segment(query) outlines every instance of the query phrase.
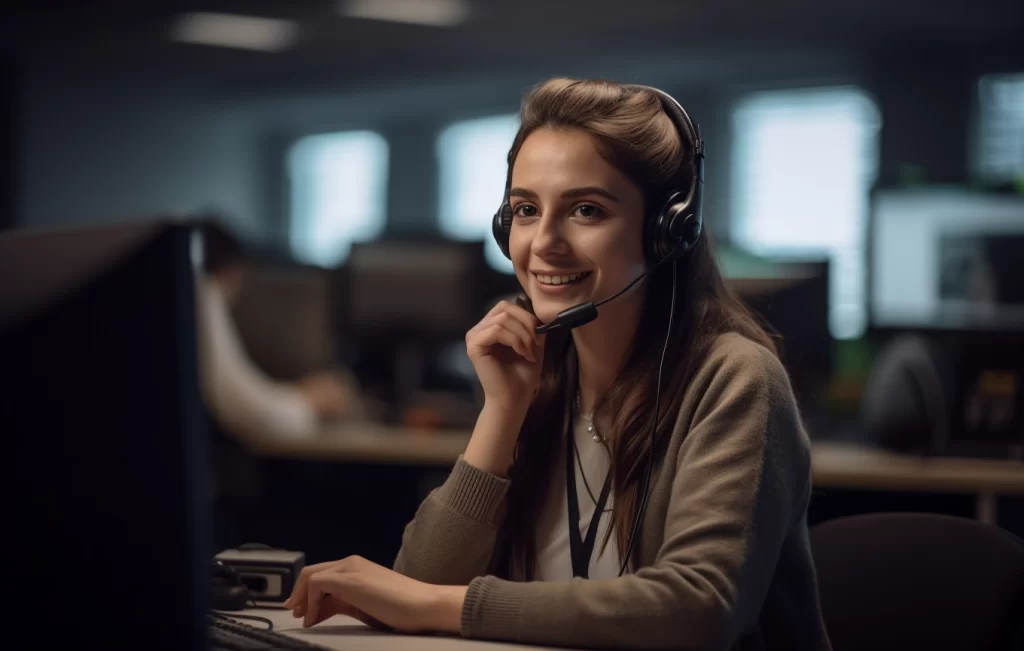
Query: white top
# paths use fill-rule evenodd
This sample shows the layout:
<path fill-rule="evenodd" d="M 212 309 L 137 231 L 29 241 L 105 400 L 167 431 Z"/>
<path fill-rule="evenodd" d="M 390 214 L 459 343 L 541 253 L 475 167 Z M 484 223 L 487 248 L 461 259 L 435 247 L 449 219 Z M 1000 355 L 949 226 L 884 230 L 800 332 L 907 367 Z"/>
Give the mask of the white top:
<path fill-rule="evenodd" d="M 273 380 L 256 367 L 246 354 L 223 293 L 213 279 L 201 276 L 197 280 L 197 314 L 199 327 L 200 372 L 204 398 L 215 419 L 226 430 L 233 434 L 267 434 L 290 437 L 311 435 L 318 430 L 319 419 L 311 404 L 298 388 Z"/>
<path fill-rule="evenodd" d="M 566 466 L 565 445 L 563 441 L 559 447 L 561 451 L 553 475 L 548 498 L 537 527 L 536 536 L 537 554 L 535 572 L 536 580 L 556 581 L 573 579 L 569 539 L 569 521 L 565 470 Z M 580 538 L 585 539 L 601 490 L 610 467 L 610 456 L 606 445 L 594 439 L 593 422 L 589 417 L 577 415 L 574 419 L 576 444 L 579 452 L 575 465 L 577 494 L 580 516 Z M 618 576 L 621 560 L 614 533 L 602 551 L 602 546 L 608 529 L 612 524 L 611 511 L 614 500 L 614 490 L 611 490 L 599 524 L 594 548 L 589 567 L 589 579 L 613 578 Z M 584 482 L 584 475 L 591 491 Z"/>

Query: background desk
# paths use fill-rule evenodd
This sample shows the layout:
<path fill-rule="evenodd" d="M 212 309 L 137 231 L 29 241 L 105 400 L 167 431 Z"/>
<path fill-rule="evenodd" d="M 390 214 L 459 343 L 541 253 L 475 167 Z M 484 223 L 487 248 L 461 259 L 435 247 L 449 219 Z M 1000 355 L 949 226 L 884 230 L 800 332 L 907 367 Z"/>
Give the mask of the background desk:
<path fill-rule="evenodd" d="M 997 520 L 996 498 L 1001 495 L 1024 495 L 1024 461 L 963 458 L 932 458 L 896 453 L 857 444 L 820 441 L 812 445 L 812 470 L 814 484 L 819 487 L 920 492 L 925 493 L 962 493 L 974 495 L 976 499 L 976 518 L 991 523 Z M 247 439 L 246 443 L 254 453 L 267 457 L 317 461 L 397 464 L 433 467 L 450 467 L 464 451 L 470 436 L 470 432 L 411 430 L 368 423 L 344 425 L 326 429 L 319 436 L 302 439 L 267 437 Z"/>
<path fill-rule="evenodd" d="M 471 433 L 464 431 L 419 431 L 368 423 L 351 423 L 326 429 L 318 435 L 302 439 L 259 437 L 241 441 L 252 462 L 259 468 L 256 496 L 243 503 L 227 503 L 219 509 L 217 543 L 223 548 L 254 541 L 305 550 L 311 563 L 356 553 L 388 566 L 397 554 L 404 528 L 429 491 L 442 484 L 455 461 L 464 452 Z M 883 511 L 922 511 L 977 518 L 1024 537 L 1024 461 L 953 458 L 929 458 L 896 453 L 849 443 L 814 441 L 812 451 L 813 495 L 808 514 L 811 526 L 836 517 Z"/>
<path fill-rule="evenodd" d="M 372 423 L 354 423 L 327 428 L 315 436 L 304 438 L 288 438 L 269 436 L 246 437 L 243 442 L 252 452 L 266 457 L 313 461 L 336 461 L 340 462 L 397 464 L 436 467 L 451 467 L 464 451 L 472 433 L 460 430 L 450 431 L 412 430 Z"/>
<path fill-rule="evenodd" d="M 265 617 L 273 622 L 275 631 L 330 649 L 341 651 L 507 651 L 514 649 L 535 649 L 542 651 L 548 648 L 463 639 L 459 637 L 407 635 L 377 631 L 352 618 L 337 616 L 309 629 L 302 628 L 301 620 L 294 618 L 289 610 L 260 608 L 246 610 L 244 614 Z M 260 627 L 265 625 L 256 622 L 238 619 L 239 623 Z"/>
<path fill-rule="evenodd" d="M 896 453 L 856 444 L 819 442 L 812 447 L 812 469 L 814 486 L 819 487 L 925 492 L 930 493 L 967 493 L 975 496 L 975 518 L 988 523 L 997 523 L 997 498 L 1001 495 L 1024 495 L 1024 462 L 1007 460 L 916 456 Z"/>

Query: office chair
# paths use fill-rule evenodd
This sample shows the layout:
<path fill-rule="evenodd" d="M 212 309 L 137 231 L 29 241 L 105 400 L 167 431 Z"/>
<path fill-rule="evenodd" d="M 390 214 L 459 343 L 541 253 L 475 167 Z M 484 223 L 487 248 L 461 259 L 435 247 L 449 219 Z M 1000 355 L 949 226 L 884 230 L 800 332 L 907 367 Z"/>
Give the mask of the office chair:
<path fill-rule="evenodd" d="M 815 526 L 810 533 L 824 618 L 835 651 L 927 649 L 931 651 L 981 651 L 1024 648 L 1024 543 L 1010 533 L 975 520 L 926 513 L 879 513 L 838 518 Z"/>

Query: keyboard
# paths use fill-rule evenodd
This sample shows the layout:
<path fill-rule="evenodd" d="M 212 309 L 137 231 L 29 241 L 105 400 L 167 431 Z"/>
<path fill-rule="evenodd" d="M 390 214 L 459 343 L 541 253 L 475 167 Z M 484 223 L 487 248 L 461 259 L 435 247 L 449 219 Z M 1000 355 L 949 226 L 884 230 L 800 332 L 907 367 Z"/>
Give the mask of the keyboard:
<path fill-rule="evenodd" d="M 211 616 L 208 620 L 209 651 L 324 651 L 325 647 L 313 645 L 301 640 L 272 631 Z"/>

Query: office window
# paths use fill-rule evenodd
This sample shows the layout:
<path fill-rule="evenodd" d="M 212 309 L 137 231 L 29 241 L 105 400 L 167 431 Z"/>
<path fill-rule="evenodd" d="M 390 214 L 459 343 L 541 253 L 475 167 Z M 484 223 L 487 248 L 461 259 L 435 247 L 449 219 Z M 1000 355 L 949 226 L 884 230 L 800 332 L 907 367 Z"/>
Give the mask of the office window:
<path fill-rule="evenodd" d="M 513 273 L 511 262 L 504 257 L 491 235 L 491 221 L 494 213 L 501 203 L 507 171 L 507 155 L 519 126 L 518 114 L 508 114 L 460 122 L 447 127 L 438 138 L 436 148 L 440 179 L 438 216 L 440 229 L 448 237 L 461 240 L 484 240 L 487 261 L 494 268 L 507 273 Z"/>
<path fill-rule="evenodd" d="M 338 265 L 346 259 L 352 242 L 369 240 L 378 236 L 384 229 L 388 168 L 388 144 L 380 134 L 370 131 L 349 131 L 309 136 L 296 142 L 288 154 L 288 170 L 291 186 L 290 244 L 295 255 L 306 262 L 326 266 Z"/>
<path fill-rule="evenodd" d="M 1024 74 L 985 76 L 979 81 L 975 146 L 975 168 L 979 177 L 987 181 L 1002 182 L 1024 179 Z"/>
<path fill-rule="evenodd" d="M 758 93 L 743 100 L 733 114 L 734 144 L 733 236 L 737 244 L 757 254 L 792 258 L 830 256 L 830 328 L 836 339 L 859 337 L 866 328 L 865 247 L 869 190 L 877 172 L 879 113 L 872 99 L 854 87 Z"/>

